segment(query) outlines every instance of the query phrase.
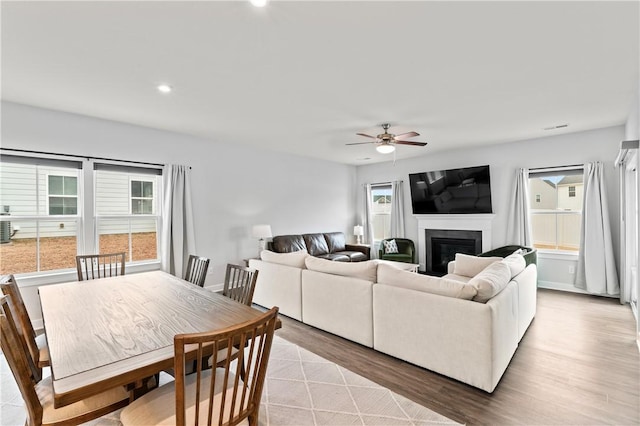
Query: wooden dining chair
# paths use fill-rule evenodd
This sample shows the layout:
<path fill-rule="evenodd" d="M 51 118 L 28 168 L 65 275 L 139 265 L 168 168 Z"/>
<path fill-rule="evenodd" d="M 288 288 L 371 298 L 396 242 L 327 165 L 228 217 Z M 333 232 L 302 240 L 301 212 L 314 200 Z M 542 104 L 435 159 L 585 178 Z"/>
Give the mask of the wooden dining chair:
<path fill-rule="evenodd" d="M 37 367 L 37 363 L 30 354 L 25 337 L 23 334 L 22 329 L 14 304 L 13 304 L 10 296 L 6 295 L 0 297 L 0 306 L 7 317 L 8 325 L 14 333 L 17 339 L 18 344 L 20 344 L 24 353 L 26 354 L 25 361 L 30 373 L 30 376 L 34 383 L 39 382 L 42 378 L 42 369 Z"/>
<path fill-rule="evenodd" d="M 56 409 L 53 405 L 53 394 L 51 377 L 45 378 L 36 383 L 33 379 L 29 366 L 29 353 L 21 343 L 17 324 L 11 320 L 13 316 L 11 309 L 12 305 L 4 300 L 0 302 L 0 346 L 20 391 L 26 407 L 27 415 L 26 425 L 30 426 L 51 425 L 63 425 L 78 424 L 92 420 L 123 407 L 129 403 L 129 393 L 121 386 L 72 404 Z M 5 295 L 3 299 L 9 299 Z"/>
<path fill-rule="evenodd" d="M 124 275 L 125 273 L 125 252 L 120 253 L 85 255 L 80 255 L 76 256 L 78 281 L 88 280 L 115 276 Z"/>
<path fill-rule="evenodd" d="M 238 265 L 228 264 L 227 266 L 223 291 L 223 295 L 245 305 L 251 306 L 256 283 L 259 271 L 255 269 Z"/>
<path fill-rule="evenodd" d="M 210 259 L 204 257 L 200 257 L 195 255 L 190 255 L 188 261 L 187 267 L 184 278 L 185 280 L 197 285 L 203 288 L 205 281 L 207 272 Z"/>
<path fill-rule="evenodd" d="M 124 426 L 140 425 L 173 424 L 180 426 L 187 425 L 237 425 L 246 419 L 250 425 L 257 425 L 261 398 L 277 317 L 278 308 L 274 307 L 256 319 L 217 331 L 176 335 L 174 339 L 174 359 L 175 381 L 150 392 L 133 402 L 121 412 L 120 420 Z M 213 351 L 214 360 L 217 365 L 218 351 L 227 352 L 225 367 L 213 369 L 202 369 L 199 364 L 195 374 L 185 375 L 185 369 L 192 359 L 200 359 L 208 352 Z M 244 365 L 247 372 L 245 380 L 241 380 L 239 375 L 234 374 L 229 353 L 234 344 L 248 347 L 238 355 L 238 363 Z"/>
<path fill-rule="evenodd" d="M 25 341 L 35 366 L 38 370 L 36 376 L 41 377 L 43 367 L 48 367 L 50 364 L 48 347 L 45 335 L 43 334 L 36 336 L 31 320 L 25 305 L 19 288 L 13 275 L 4 275 L 0 277 L 0 288 L 3 294 L 9 296 L 14 307 L 15 316 L 22 335 Z"/>

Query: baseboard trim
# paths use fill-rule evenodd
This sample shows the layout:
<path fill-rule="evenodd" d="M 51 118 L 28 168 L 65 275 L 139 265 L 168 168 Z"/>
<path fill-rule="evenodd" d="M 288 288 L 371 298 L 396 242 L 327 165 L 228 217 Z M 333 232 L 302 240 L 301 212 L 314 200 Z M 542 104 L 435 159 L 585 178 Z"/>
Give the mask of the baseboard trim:
<path fill-rule="evenodd" d="M 548 281 L 538 280 L 537 288 L 541 288 L 555 290 L 570 292 L 589 295 L 593 295 L 593 294 L 585 291 L 570 284 Z M 599 296 L 613 298 L 619 298 L 619 295 L 596 295 Z"/>

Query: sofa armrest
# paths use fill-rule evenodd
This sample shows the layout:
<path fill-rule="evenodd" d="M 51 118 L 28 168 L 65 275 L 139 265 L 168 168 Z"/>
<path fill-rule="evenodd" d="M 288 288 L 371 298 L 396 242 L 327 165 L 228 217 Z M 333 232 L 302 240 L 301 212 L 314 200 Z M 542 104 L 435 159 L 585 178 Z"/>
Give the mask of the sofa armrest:
<path fill-rule="evenodd" d="M 370 246 L 366 245 L 358 245 L 346 244 L 345 246 L 345 250 L 350 251 L 355 251 L 360 252 L 367 256 L 367 258 L 371 259 L 370 253 L 371 249 Z"/>
<path fill-rule="evenodd" d="M 455 269 L 455 261 L 450 261 L 448 264 L 448 271 L 447 269 L 448 274 L 453 274 Z"/>
<path fill-rule="evenodd" d="M 485 304 L 377 283 L 373 287 L 374 349 L 461 381 L 489 392 L 493 391 L 507 367 L 518 343 L 517 310 L 517 288 L 512 282 L 501 292 Z"/>

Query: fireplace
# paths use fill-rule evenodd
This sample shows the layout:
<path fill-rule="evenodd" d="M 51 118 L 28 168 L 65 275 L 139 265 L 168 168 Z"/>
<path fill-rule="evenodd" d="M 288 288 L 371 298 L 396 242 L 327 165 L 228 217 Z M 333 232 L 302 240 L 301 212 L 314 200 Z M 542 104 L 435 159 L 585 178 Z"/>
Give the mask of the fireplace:
<path fill-rule="evenodd" d="M 448 263 L 455 259 L 455 253 L 462 253 L 472 255 L 478 254 L 482 252 L 482 231 L 464 230 L 453 230 L 425 229 L 426 260 L 426 266 L 425 273 L 432 275 L 441 276 L 447 274 Z"/>
<path fill-rule="evenodd" d="M 481 231 L 481 248 L 479 252 L 485 252 L 492 249 L 492 221 L 496 214 L 449 214 L 443 215 L 430 214 L 428 215 L 414 215 L 418 222 L 418 232 L 417 236 L 418 244 L 418 257 L 420 265 L 420 271 L 427 271 L 426 259 L 428 251 L 426 241 L 426 230 L 448 230 L 471 231 Z"/>

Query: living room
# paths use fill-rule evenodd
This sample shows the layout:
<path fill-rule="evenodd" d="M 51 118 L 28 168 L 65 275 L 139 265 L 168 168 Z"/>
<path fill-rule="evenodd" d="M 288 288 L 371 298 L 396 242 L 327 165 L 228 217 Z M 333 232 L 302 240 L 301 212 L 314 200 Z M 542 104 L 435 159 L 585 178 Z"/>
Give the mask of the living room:
<path fill-rule="evenodd" d="M 511 52 L 501 45 L 481 52 L 495 62 L 508 51 L 514 60 L 501 59 L 499 67 L 515 62 L 509 73 L 493 77 L 486 73 L 469 35 L 459 37 L 449 51 L 452 56 L 468 55 L 469 68 L 482 75 L 486 88 L 463 82 L 465 74 L 451 76 L 458 88 L 439 89 L 435 79 L 461 71 L 442 66 L 434 79 L 411 72 L 413 53 L 425 69 L 431 64 L 417 42 L 397 48 L 398 41 L 372 34 L 373 42 L 365 43 L 357 35 L 409 19 L 400 31 L 416 31 L 415 37 L 426 41 L 433 34 L 416 32 L 420 19 L 442 31 L 447 24 L 425 16 L 408 19 L 412 6 L 379 5 L 366 15 L 372 20 L 353 29 L 352 53 L 342 49 L 302 65 L 338 40 L 318 38 L 323 25 L 315 23 L 307 54 L 284 48 L 292 41 L 281 34 L 276 37 L 257 24 L 260 19 L 283 24 L 290 34 L 303 34 L 300 24 L 291 23 L 303 10 L 273 2 L 264 15 L 244 16 L 252 10 L 238 6 L 203 15 L 193 28 L 206 28 L 206 19 L 245 19 L 254 47 L 240 44 L 238 32 L 223 33 L 229 46 L 200 50 L 172 45 L 162 47 L 131 29 L 141 14 L 153 13 L 144 34 L 158 35 L 170 21 L 171 10 L 153 11 L 152 6 L 104 3 L 92 11 L 90 3 L 2 4 L 2 154 L 11 149 L 163 164 L 181 164 L 190 166 L 197 253 L 212 258 L 206 287 L 220 289 L 227 264 L 258 256 L 258 242 L 251 234 L 252 225 L 268 223 L 275 235 L 342 230 L 352 242 L 354 225 L 362 223 L 363 184 L 402 180 L 405 184 L 405 235 L 418 243 L 418 222 L 410 210 L 408 174 L 481 165 L 490 165 L 493 203 L 492 246 L 509 244 L 506 228 L 516 170 L 603 162 L 615 257 L 620 257 L 620 203 L 618 171 L 612 166 L 622 141 L 639 139 L 638 10 L 637 2 L 617 3 L 611 11 L 603 2 L 594 2 L 595 12 L 583 2 L 535 12 L 517 2 L 486 3 L 479 7 L 457 2 L 446 15 L 459 15 L 461 22 L 449 23 L 448 36 L 452 37 L 466 26 L 479 29 L 473 17 L 479 13 L 509 17 L 522 6 L 522 14 L 533 13 L 526 27 L 547 15 L 556 17 L 549 27 L 574 26 L 576 36 L 596 30 L 595 15 L 624 20 L 624 24 L 607 23 L 607 29 L 621 27 L 607 40 L 600 31 L 578 47 L 573 37 L 553 45 L 538 32 L 524 35 L 522 52 Z M 362 141 L 356 132 L 372 133 L 388 120 L 403 131 L 417 130 L 427 147 L 398 147 L 396 154 L 378 155 L 372 145 L 348 147 L 343 144 Z M 27 275 L 19 281 L 36 327 L 42 327 L 37 290 L 38 285 L 72 280 L 73 271 L 49 277 Z M 573 286 L 573 276 L 558 258 L 540 256 L 538 275 L 541 287 Z M 166 96 L 155 92 L 155 83 L 175 75 L 187 62 L 200 69 L 197 84 L 171 80 L 174 91 Z M 507 104 L 514 114 L 488 118 L 478 105 Z M 321 18 L 357 16 L 357 1 L 339 12 L 315 9 Z M 576 83 L 565 91 L 544 89 L 556 73 L 566 87 L 573 71 Z M 570 46 L 573 50 L 570 72 L 554 69 Z M 265 69 L 266 76 L 244 70 L 263 64 L 274 67 L 285 76 L 275 80 L 276 73 Z M 431 95 L 447 90 L 452 101 L 439 105 L 427 104 Z M 104 22 L 110 37 L 98 38 L 90 28 Z M 515 101 L 536 97 L 537 114 Z M 591 75 L 574 74 L 598 62 L 607 63 Z M 500 40 L 513 24 L 490 33 L 489 41 Z M 526 68 L 533 68 L 546 78 L 531 83 Z M 602 56 L 611 49 L 611 57 L 575 59 L 588 52 Z M 223 71 L 212 58 L 234 63 Z M 472 132 L 478 133 L 477 144 L 464 143 Z M 232 77 L 234 67 L 243 69 L 232 82 L 219 83 Z M 575 104 L 591 103 L 580 117 Z M 548 130 L 542 128 L 566 123 L 570 127 Z M 164 63 L 172 70 L 150 72 Z M 209 72 L 215 88 L 204 87 Z M 358 86 L 357 75 L 372 73 Z M 215 108 L 199 103 L 206 96 Z M 136 48 L 125 49 L 129 36 Z M 335 87 L 322 86 L 323 76 Z M 371 68 L 390 67 L 384 74 Z M 333 58 L 347 65 L 327 64 Z M 533 423 L 513 417 L 513 423 Z M 194 54 L 208 57 L 201 64 Z M 193 119 L 184 110 L 201 114 Z M 250 47 L 247 57 L 237 52 Z M 344 22 L 333 24 L 344 32 Z M 546 43 L 535 49 L 539 37 Z M 148 52 L 148 64 L 139 52 Z M 486 89 L 495 97 L 484 98 Z M 511 10 L 499 11 L 500 3 Z M 590 83 L 599 87 L 589 92 Z"/>

